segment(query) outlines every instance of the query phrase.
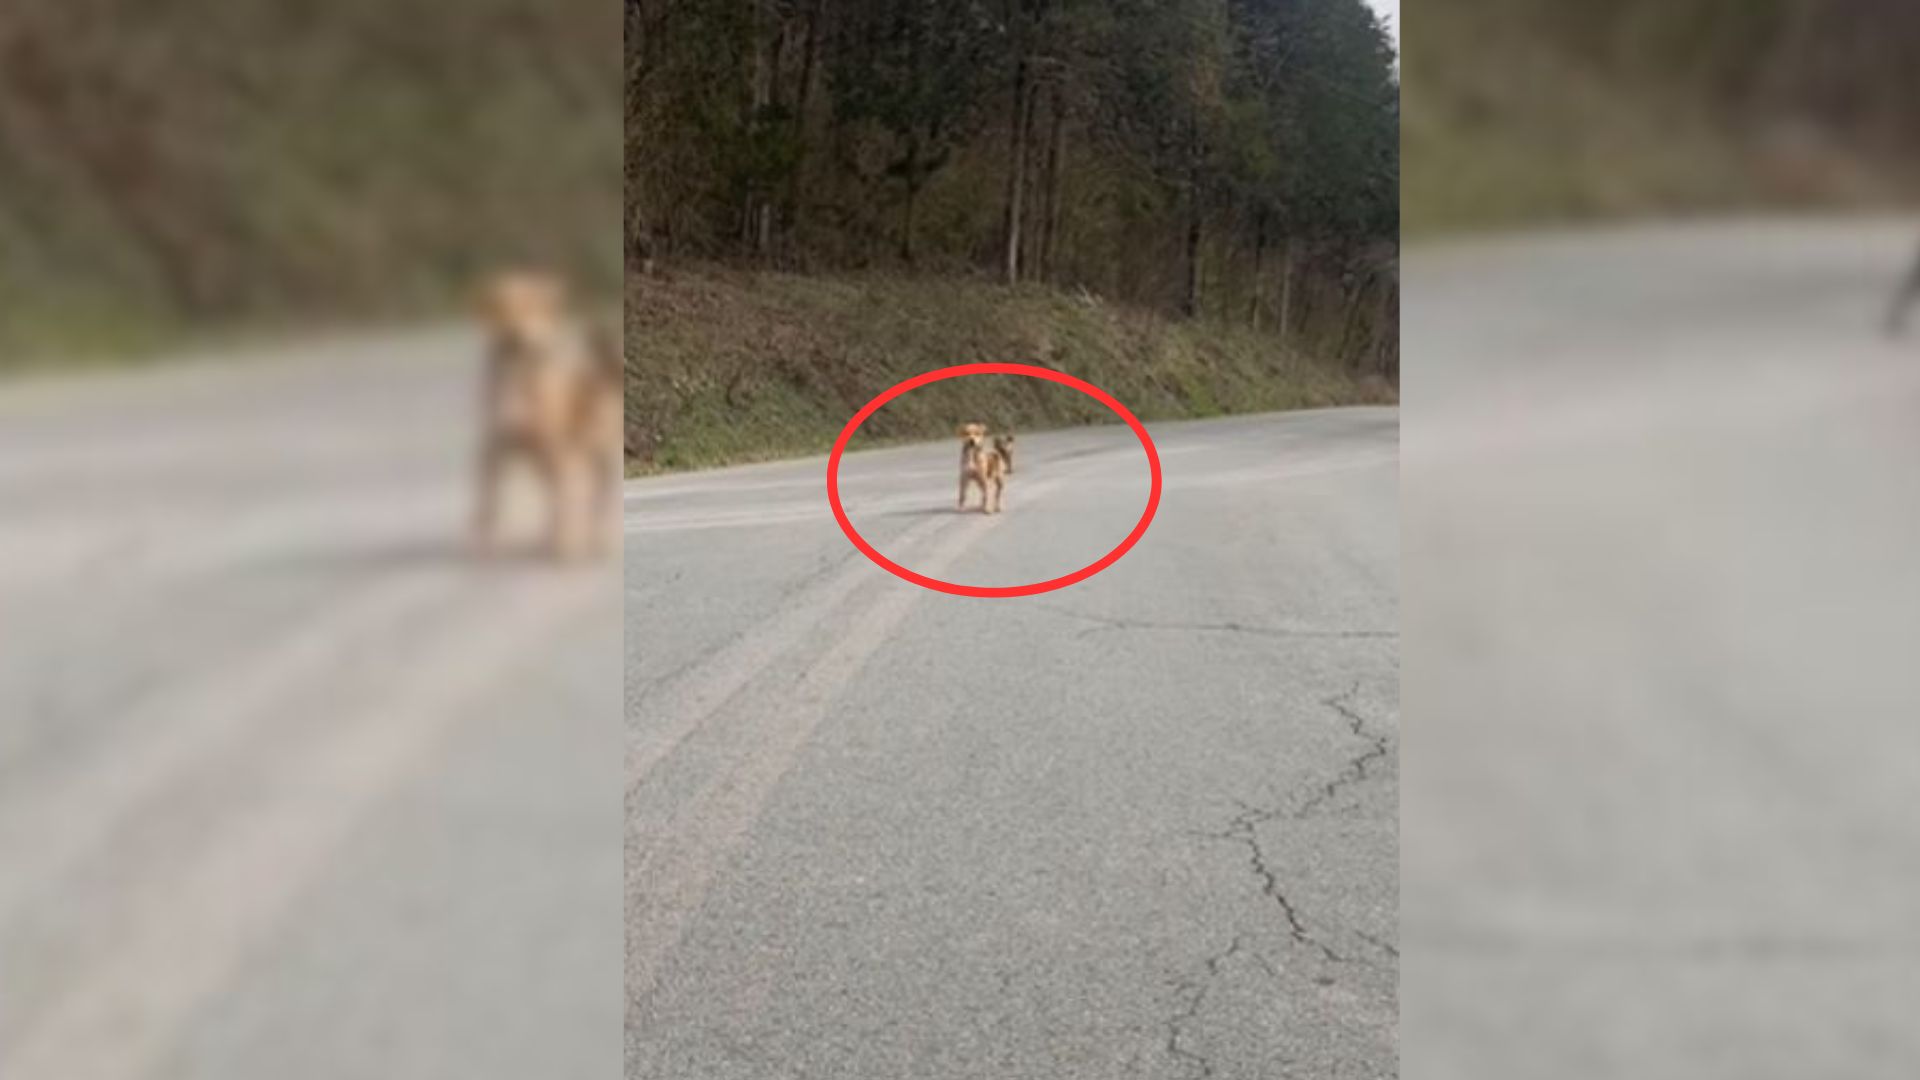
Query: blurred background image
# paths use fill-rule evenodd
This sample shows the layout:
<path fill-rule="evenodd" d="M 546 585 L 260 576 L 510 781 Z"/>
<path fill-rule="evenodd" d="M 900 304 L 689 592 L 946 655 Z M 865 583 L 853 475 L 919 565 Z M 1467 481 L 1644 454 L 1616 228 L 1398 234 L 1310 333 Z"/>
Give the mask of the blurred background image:
<path fill-rule="evenodd" d="M 1919 512 L 1912 465 L 1920 453 L 1920 342 L 1887 333 L 1896 298 L 1920 251 L 1916 185 L 1920 8 L 1895 0 L 1571 4 L 1517 0 L 1423 0 L 1406 25 L 1404 553 L 1405 697 L 1413 704 L 1402 802 L 1405 1055 L 1426 1077 L 1598 1077 L 1909 1076 L 1920 1064 L 1916 946 L 1920 687 L 1907 656 L 1920 630 Z"/>
<path fill-rule="evenodd" d="M 585 311 L 617 303 L 620 261 L 619 16 L 609 4 L 496 1 L 465 3 L 20 0 L 0 9 L 0 1075 L 15 1080 L 193 1077 L 605 1077 L 619 1070 L 619 583 L 609 566 L 470 555 L 483 344 L 470 319 L 480 278 L 506 266 L 546 266 L 572 279 Z M 538 529 L 537 492 L 522 484 L 514 527 Z"/>

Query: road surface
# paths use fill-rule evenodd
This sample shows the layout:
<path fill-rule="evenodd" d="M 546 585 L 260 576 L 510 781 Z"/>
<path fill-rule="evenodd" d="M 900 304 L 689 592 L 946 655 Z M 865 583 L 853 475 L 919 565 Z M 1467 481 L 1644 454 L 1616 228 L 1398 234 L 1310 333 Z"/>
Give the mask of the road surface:
<path fill-rule="evenodd" d="M 1146 539 L 1109 571 L 1067 590 L 1009 601 L 946 596 L 896 580 L 855 552 L 828 515 L 821 459 L 637 481 L 627 487 L 627 1075 L 631 1078 L 883 1080 L 1384 1077 L 1397 1073 L 1398 417 L 1393 409 L 1356 409 L 1152 426 L 1165 468 L 1165 497 Z M 1146 459 L 1132 433 L 1116 426 L 1023 436 L 1004 515 L 955 514 L 958 445 L 941 443 L 848 455 L 841 483 L 855 526 L 895 561 L 941 580 L 997 586 L 1054 577 L 1095 560 L 1128 533 L 1147 499 Z"/>
<path fill-rule="evenodd" d="M 1920 697 L 1920 344 L 1879 338 L 1886 303 L 1920 235 L 1914 222 L 1678 225 L 1509 240 L 1411 253 L 1405 273 L 1405 694 L 1413 709 L 1402 805 L 1405 1058 L 1425 1080 L 1902 1077 L 1920 1074 Z"/>
<path fill-rule="evenodd" d="M 612 567 L 558 573 L 527 564 L 479 566 L 462 552 L 476 348 L 457 333 L 337 341 L 140 373 L 0 386 L 0 1078 L 41 1080 L 607 1077 L 619 1070 L 619 589 Z"/>

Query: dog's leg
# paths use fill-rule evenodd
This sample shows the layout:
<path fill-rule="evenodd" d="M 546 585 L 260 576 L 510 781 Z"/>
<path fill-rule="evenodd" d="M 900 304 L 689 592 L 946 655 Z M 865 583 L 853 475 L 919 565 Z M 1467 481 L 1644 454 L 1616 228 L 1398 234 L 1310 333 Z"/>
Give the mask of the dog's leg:
<path fill-rule="evenodd" d="M 610 553 L 617 534 L 621 504 L 621 491 L 622 469 L 619 459 L 593 453 L 591 462 L 597 482 L 595 486 L 593 516 L 595 527 L 593 533 L 593 549 L 600 554 Z"/>
<path fill-rule="evenodd" d="M 493 550 L 497 541 L 500 488 L 503 480 L 503 467 L 506 455 L 505 448 L 498 439 L 489 437 L 481 447 L 478 457 L 476 498 L 473 525 L 474 542 L 483 553 Z"/>
<path fill-rule="evenodd" d="M 607 521 L 601 506 L 603 497 L 607 492 L 600 456 L 589 447 L 577 445 L 568 456 L 566 472 L 567 479 L 568 531 L 564 555 L 570 559 L 579 559 L 604 551 L 601 526 Z"/>
<path fill-rule="evenodd" d="M 586 501 L 590 488 L 587 464 L 583 455 L 576 451 L 563 454 L 557 464 L 556 475 L 557 484 L 556 495 L 561 511 L 556 551 L 563 560 L 572 561 L 583 556 L 586 542 L 586 517 L 590 510 Z"/>
<path fill-rule="evenodd" d="M 548 522 L 547 545 L 549 555 L 556 559 L 567 559 L 573 554 L 573 514 L 575 501 L 572 496 L 571 463 L 563 451 L 551 446 L 545 446 L 535 455 L 540 477 L 547 499 Z"/>
<path fill-rule="evenodd" d="M 969 477 L 967 471 L 963 468 L 959 480 L 959 487 L 956 505 L 956 511 L 964 511 L 969 483 Z"/>

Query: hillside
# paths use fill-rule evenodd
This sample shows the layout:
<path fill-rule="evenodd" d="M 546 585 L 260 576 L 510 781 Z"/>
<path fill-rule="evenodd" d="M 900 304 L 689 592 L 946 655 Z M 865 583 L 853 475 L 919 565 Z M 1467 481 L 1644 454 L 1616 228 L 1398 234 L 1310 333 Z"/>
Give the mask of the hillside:
<path fill-rule="evenodd" d="M 874 274 L 825 277 L 706 268 L 632 279 L 627 288 L 629 462 L 641 471 L 695 467 L 825 452 L 853 413 L 882 390 L 923 371 L 968 362 L 1020 362 L 1055 367 L 1099 385 L 1148 420 L 1393 401 L 1392 343 L 1340 338 L 1368 331 L 1329 319 L 1288 345 L 1269 332 L 1224 322 L 1183 320 L 1036 285 L 1014 289 L 979 281 Z M 861 429 L 863 442 L 946 437 L 962 414 L 1004 430 L 1027 431 L 1113 420 L 1101 405 L 1074 391 L 1015 376 L 985 376 L 935 384 L 896 400 Z M 1323 359 L 1334 354 L 1367 357 L 1345 364 Z"/>
<path fill-rule="evenodd" d="M 628 450 L 639 469 L 683 468 L 826 450 L 848 417 L 875 394 L 915 373 L 971 361 L 1022 361 L 1055 366 L 1103 387 L 1149 419 L 1391 399 L 1398 369 L 1398 89 L 1393 42 L 1365 0 L 1005 0 L 982 4 L 855 0 L 835 3 L 636 0 L 627 7 Z M 891 405 L 862 431 L 871 440 L 947 437 L 958 415 L 1023 430 L 1110 419 L 1089 398 L 1009 375 L 938 384 Z"/>
<path fill-rule="evenodd" d="M 13 0 L 0 7 L 0 354 L 0 368 L 138 351 L 179 337 L 249 326 L 420 316 L 459 304 L 472 275 L 503 260 L 535 259 L 561 265 L 612 294 L 620 272 L 620 15 L 612 5 L 581 0 L 332 0 L 323 6 L 271 0 Z"/>
<path fill-rule="evenodd" d="M 1745 209 L 1880 206 L 1911 201 L 1920 184 L 1920 164 L 1909 135 L 1920 118 L 1920 8 L 1901 0 L 1638 0 L 1602 5 L 1574 5 L 1545 0 L 1432 0 L 1419 6 L 1406 30 L 1403 194 L 1405 230 L 1417 235 L 1562 222 Z"/>

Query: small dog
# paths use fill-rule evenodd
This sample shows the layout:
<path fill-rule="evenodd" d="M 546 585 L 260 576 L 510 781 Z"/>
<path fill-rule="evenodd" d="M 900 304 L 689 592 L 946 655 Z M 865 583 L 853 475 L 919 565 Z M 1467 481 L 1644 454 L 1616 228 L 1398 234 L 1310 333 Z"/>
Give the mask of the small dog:
<path fill-rule="evenodd" d="M 583 332 L 571 314 L 566 288 L 557 277 L 540 272 L 518 271 L 498 275 L 483 287 L 478 312 L 487 340 L 475 529 L 482 550 L 490 550 L 497 541 L 500 495 L 507 465 L 518 458 L 531 465 L 547 494 L 550 552 L 561 560 L 604 551 L 611 541 L 618 505 L 625 368 L 618 335 L 601 328 Z"/>
<path fill-rule="evenodd" d="M 964 511 L 969 487 L 978 486 L 981 493 L 981 511 L 988 514 L 999 513 L 1003 508 L 1005 480 L 1008 471 L 1008 461 L 997 447 L 988 443 L 988 429 L 981 423 L 971 423 L 960 426 L 957 433 L 961 439 L 961 466 L 957 509 Z"/>

